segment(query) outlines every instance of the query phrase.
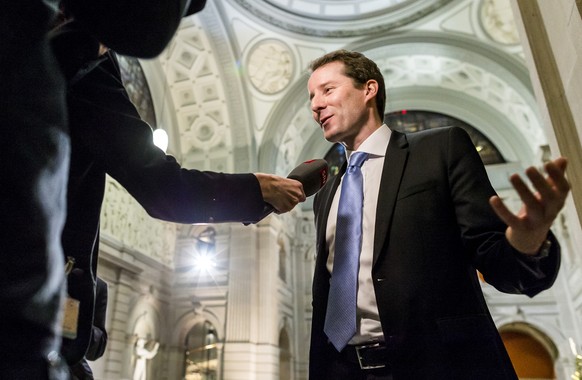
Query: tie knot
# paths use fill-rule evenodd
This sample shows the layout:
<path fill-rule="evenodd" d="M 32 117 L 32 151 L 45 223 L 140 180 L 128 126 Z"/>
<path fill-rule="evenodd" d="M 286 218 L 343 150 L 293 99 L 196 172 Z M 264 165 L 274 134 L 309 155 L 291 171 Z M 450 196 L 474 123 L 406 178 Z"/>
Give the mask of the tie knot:
<path fill-rule="evenodd" d="M 368 153 L 362 152 L 355 152 L 350 155 L 348 167 L 349 166 L 361 167 L 365 161 L 368 157 Z"/>

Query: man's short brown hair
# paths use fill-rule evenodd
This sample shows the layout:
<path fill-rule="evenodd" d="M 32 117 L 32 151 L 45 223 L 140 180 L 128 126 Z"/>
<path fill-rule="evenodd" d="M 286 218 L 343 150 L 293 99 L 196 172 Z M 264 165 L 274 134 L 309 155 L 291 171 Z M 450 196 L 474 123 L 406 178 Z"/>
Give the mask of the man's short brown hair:
<path fill-rule="evenodd" d="M 312 72 L 326 64 L 338 61 L 344 63 L 344 74 L 352 79 L 356 87 L 361 87 L 369 80 L 375 80 L 378 84 L 378 91 L 376 97 L 376 106 L 380 119 L 384 120 L 384 114 L 386 98 L 385 82 L 382 74 L 376 63 L 371 60 L 359 52 L 355 52 L 341 49 L 331 52 L 311 62 L 309 67 Z"/>

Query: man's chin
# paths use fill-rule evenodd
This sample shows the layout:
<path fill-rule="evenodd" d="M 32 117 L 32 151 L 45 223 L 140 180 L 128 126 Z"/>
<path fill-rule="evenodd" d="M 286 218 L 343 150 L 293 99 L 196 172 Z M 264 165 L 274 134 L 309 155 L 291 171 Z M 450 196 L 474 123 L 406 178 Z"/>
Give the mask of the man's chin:
<path fill-rule="evenodd" d="M 339 142 L 337 134 L 332 133 L 331 131 L 326 131 L 324 128 L 323 130 L 323 135 L 326 140 L 333 143 Z"/>
<path fill-rule="evenodd" d="M 331 143 L 334 143 L 339 142 L 337 141 L 332 137 L 328 137 L 324 135 L 325 140 Z"/>

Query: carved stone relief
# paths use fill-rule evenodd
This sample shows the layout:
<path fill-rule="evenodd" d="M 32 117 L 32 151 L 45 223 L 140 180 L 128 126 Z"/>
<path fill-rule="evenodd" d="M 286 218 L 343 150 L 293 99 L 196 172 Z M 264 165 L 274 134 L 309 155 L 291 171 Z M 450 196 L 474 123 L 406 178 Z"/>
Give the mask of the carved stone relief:
<path fill-rule="evenodd" d="M 492 40 L 499 43 L 511 45 L 519 43 L 519 37 L 509 0 L 483 0 L 480 9 L 480 18 L 483 27 Z"/>
<path fill-rule="evenodd" d="M 286 88 L 290 81 L 293 73 L 294 67 L 293 57 L 292 53 L 287 45 L 277 40 L 264 40 L 253 46 L 248 58 L 247 73 L 251 82 L 256 89 L 263 93 L 268 95 L 277 93 Z"/>
<path fill-rule="evenodd" d="M 137 251 L 161 263 L 169 266 L 173 266 L 176 232 L 176 224 L 164 222 L 152 218 L 147 213 L 120 184 L 111 178 L 107 176 L 106 194 L 101 213 L 101 234 L 110 236 L 119 241 L 125 246 Z"/>

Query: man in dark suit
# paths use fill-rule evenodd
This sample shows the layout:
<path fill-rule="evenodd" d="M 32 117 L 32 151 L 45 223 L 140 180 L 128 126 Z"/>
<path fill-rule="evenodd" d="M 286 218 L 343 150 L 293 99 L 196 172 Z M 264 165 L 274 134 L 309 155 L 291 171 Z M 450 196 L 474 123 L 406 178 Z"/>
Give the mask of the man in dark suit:
<path fill-rule="evenodd" d="M 52 36 L 54 51 L 68 82 L 67 99 L 71 141 L 71 157 L 67 197 L 67 218 L 61 239 L 65 256 L 73 257 L 75 270 L 68 277 L 68 291 L 71 298 L 80 301 L 78 325 L 75 339 L 64 339 L 63 353 L 69 364 L 74 364 L 83 358 L 89 343 L 93 313 L 94 285 L 99 249 L 99 221 L 107 174 L 120 183 L 144 208 L 153 218 L 180 223 L 254 222 L 260 220 L 267 202 L 279 213 L 291 210 L 296 204 L 305 200 L 303 188 L 299 181 L 262 173 L 230 174 L 183 169 L 173 157 L 166 154 L 153 144 L 152 129 L 139 115 L 123 86 L 115 53 L 106 49 L 95 36 L 88 32 L 74 19 L 58 27 Z"/>
<path fill-rule="evenodd" d="M 361 168 L 363 183 L 363 204 L 351 210 L 348 217 L 337 217 L 342 207 L 346 167 L 315 196 L 314 205 L 317 242 L 317 256 L 313 284 L 313 314 L 310 356 L 310 379 L 401 379 L 484 380 L 516 379 L 516 375 L 484 300 L 477 275 L 479 269 L 487 282 L 503 292 L 533 296 L 552 285 L 556 277 L 560 260 L 558 243 L 549 229 L 565 201 L 570 187 L 564 176 L 567 160 L 560 158 L 546 164 L 547 179 L 533 167 L 525 171 L 537 191 L 534 195 L 516 174 L 510 180 L 524 203 L 517 216 L 508 211 L 491 186 L 481 160 L 467 134 L 461 128 L 443 128 L 405 135 L 391 130 L 382 122 L 385 102 L 384 80 L 376 64 L 359 53 L 340 50 L 328 54 L 313 62 L 308 87 L 313 115 L 328 141 L 343 143 L 349 156 L 368 155 Z M 364 213 L 359 223 L 362 239 L 351 251 L 346 251 L 342 232 L 335 233 L 361 209 Z M 341 280 L 346 261 L 355 255 L 356 265 L 352 270 L 354 309 L 348 307 L 349 292 L 335 293 L 347 281 Z M 345 309 L 353 313 L 341 323 Z M 346 199 L 356 191 L 347 188 Z M 336 308 L 338 298 L 342 307 Z"/>
<path fill-rule="evenodd" d="M 64 289 L 64 275 L 60 237 L 65 218 L 66 185 L 70 148 L 66 118 L 65 85 L 49 46 L 47 35 L 58 8 L 58 0 L 0 0 L 0 84 L 0 120 L 3 135 L 0 143 L 0 223 L 3 227 L 0 233 L 0 336 L 0 346 L 7 347 L 0 362 L 0 379 L 63 379 L 67 377 L 67 368 L 59 357 L 61 327 L 60 313 Z M 142 57 L 151 57 L 159 54 L 173 35 L 182 17 L 197 11 L 204 6 L 205 0 L 142 1 L 108 0 L 67 0 L 67 5 L 88 31 L 96 34 L 121 53 Z"/>

